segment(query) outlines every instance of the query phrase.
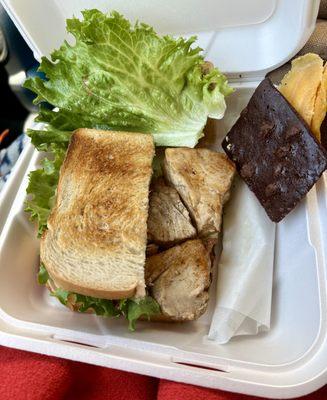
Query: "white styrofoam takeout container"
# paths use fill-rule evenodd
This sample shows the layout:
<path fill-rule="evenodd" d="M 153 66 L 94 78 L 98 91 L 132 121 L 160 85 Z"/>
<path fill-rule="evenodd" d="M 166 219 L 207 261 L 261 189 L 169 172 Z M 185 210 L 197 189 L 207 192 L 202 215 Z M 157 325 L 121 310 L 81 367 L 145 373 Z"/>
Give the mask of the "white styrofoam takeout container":
<path fill-rule="evenodd" d="M 214 287 L 207 313 L 197 321 L 185 324 L 165 324 L 140 322 L 135 333 L 127 332 L 125 321 L 105 319 L 91 315 L 72 313 L 49 296 L 46 289 L 37 285 L 35 277 L 38 264 L 39 247 L 34 228 L 23 211 L 28 172 L 36 167 L 41 156 L 35 151 L 28 166 L 21 164 L 20 174 L 24 174 L 22 181 L 17 183 L 17 193 L 0 237 L 0 343 L 4 345 L 86 362 L 199 385 L 273 398 L 286 398 L 297 397 L 313 391 L 327 383 L 327 264 L 326 260 L 327 226 L 327 178 L 325 174 L 300 205 L 277 226 L 275 255 L 273 301 L 271 331 L 256 336 L 236 339 L 225 345 L 218 345 L 206 339 L 214 304 Z M 198 31 L 201 44 L 209 58 L 231 77 L 237 91 L 228 98 L 228 110 L 224 119 L 215 122 L 216 148 L 247 102 L 258 82 L 266 72 L 290 58 L 304 43 L 313 29 L 319 2 L 306 0 L 205 0 L 185 0 L 160 2 L 156 0 L 139 0 L 136 9 L 132 0 L 93 1 L 33 0 L 26 2 L 15 0 L 1 0 L 4 5 L 32 48 L 37 58 L 59 45 L 64 37 L 64 19 L 83 8 L 92 7 L 118 9 L 132 19 L 139 18 L 154 25 L 159 31 L 188 34 Z M 12 184 L 1 196 L 8 199 L 7 192 L 14 189 Z"/>

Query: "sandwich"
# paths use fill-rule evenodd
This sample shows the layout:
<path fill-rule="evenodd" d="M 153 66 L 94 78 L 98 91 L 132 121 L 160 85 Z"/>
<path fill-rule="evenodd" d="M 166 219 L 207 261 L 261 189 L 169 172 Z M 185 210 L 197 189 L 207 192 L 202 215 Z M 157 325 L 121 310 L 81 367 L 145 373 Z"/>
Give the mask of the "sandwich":
<path fill-rule="evenodd" d="M 40 240 L 40 264 L 38 278 L 62 304 L 75 311 L 115 317 L 122 315 L 129 321 L 129 328 L 134 330 L 137 318 L 171 321 L 188 321 L 196 319 L 205 312 L 209 296 L 213 251 L 220 230 L 223 206 L 227 199 L 235 169 L 226 156 L 207 149 L 194 149 L 203 132 L 208 117 L 221 119 L 226 109 L 225 96 L 232 92 L 224 75 L 210 63 L 205 61 L 200 48 L 194 47 L 194 36 L 188 39 L 157 35 L 151 27 L 137 23 L 133 26 L 119 13 L 104 14 L 97 10 L 85 10 L 81 20 L 74 18 L 67 21 L 67 31 L 76 38 L 74 46 L 66 42 L 48 58 L 41 59 L 40 70 L 47 78 L 36 77 L 26 80 L 25 87 L 36 93 L 35 103 L 40 105 L 37 121 L 43 123 L 42 129 L 28 131 L 35 148 L 51 154 L 43 159 L 41 167 L 30 174 L 26 210 L 37 223 Z M 155 146 L 162 146 L 164 153 L 163 161 L 156 153 Z"/>
<path fill-rule="evenodd" d="M 152 136 L 139 133 L 78 129 L 73 134 L 64 160 L 61 167 L 55 203 L 40 241 L 40 257 L 42 265 L 48 276 L 46 283 L 52 293 L 56 295 L 66 293 L 66 298 L 59 297 L 64 304 L 75 311 L 95 312 L 101 315 L 116 315 L 129 313 L 128 307 L 140 307 L 139 316 L 161 321 L 190 321 L 196 319 L 205 312 L 209 298 L 208 292 L 211 281 L 211 254 L 213 245 L 217 242 L 223 203 L 227 200 L 235 169 L 225 155 L 205 149 L 166 148 L 163 168 L 167 176 L 172 177 L 171 167 L 174 166 L 174 175 L 182 177 L 187 184 L 173 183 L 166 177 L 154 178 L 150 187 L 154 149 Z M 204 231 L 194 217 L 194 208 L 198 205 L 206 210 L 206 219 L 213 222 L 211 228 Z M 190 170 L 179 162 L 181 157 L 188 157 L 193 166 Z M 151 255 L 145 255 L 148 246 L 156 246 Z M 215 184 L 210 190 L 207 186 L 207 179 Z M 194 198 L 198 201 L 183 201 Z M 208 236 L 212 241 L 208 247 Z"/>

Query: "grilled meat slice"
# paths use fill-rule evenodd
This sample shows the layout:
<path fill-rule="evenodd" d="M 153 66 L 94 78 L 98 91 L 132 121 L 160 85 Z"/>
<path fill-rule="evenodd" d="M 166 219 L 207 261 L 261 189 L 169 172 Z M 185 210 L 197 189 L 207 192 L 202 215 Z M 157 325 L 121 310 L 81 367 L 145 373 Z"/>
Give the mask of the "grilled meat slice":
<path fill-rule="evenodd" d="M 160 305 L 162 314 L 165 319 L 177 321 L 188 321 L 197 319 L 204 313 L 207 307 L 209 297 L 208 292 L 210 281 L 211 261 L 207 250 L 201 240 L 197 239 L 195 240 L 190 240 L 151 257 L 146 260 L 145 273 L 146 282 L 151 294 Z"/>
<path fill-rule="evenodd" d="M 235 167 L 223 153 L 219 153 L 203 148 L 190 149 L 188 148 L 167 148 L 165 152 L 164 167 L 164 173 L 166 178 L 169 182 L 178 192 L 189 211 L 192 219 L 196 224 L 198 232 L 202 238 L 220 231 L 223 204 L 229 199 L 229 191 L 235 171 Z"/>
<path fill-rule="evenodd" d="M 148 228 L 148 241 L 156 243 L 163 246 L 169 246 L 194 237 L 196 236 L 196 230 L 192 224 L 188 211 L 182 202 L 177 191 L 172 187 L 167 186 L 162 179 L 157 179 L 152 186 L 149 203 Z"/>

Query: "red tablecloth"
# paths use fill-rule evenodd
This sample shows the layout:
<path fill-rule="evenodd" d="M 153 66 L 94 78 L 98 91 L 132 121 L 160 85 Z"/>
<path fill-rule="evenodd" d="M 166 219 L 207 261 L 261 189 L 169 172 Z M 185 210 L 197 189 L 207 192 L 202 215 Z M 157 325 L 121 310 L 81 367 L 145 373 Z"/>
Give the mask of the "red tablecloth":
<path fill-rule="evenodd" d="M 0 346 L 0 400 L 106 400 L 221 400 L 245 400 L 256 399 L 253 397 L 240 395 L 157 379 L 135 374 L 65 360 L 6 348 Z M 327 386 L 309 396 L 302 397 L 302 399 L 319 400 L 327 400 Z"/>

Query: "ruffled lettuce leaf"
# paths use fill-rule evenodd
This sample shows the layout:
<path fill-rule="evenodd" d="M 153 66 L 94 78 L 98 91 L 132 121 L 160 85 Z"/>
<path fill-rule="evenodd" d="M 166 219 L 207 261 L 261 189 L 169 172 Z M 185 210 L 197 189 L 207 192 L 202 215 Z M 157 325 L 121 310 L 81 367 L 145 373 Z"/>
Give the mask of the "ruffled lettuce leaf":
<path fill-rule="evenodd" d="M 40 236 L 47 227 L 47 220 L 55 200 L 56 190 L 59 178 L 60 168 L 65 156 L 66 152 L 72 132 L 55 128 L 50 124 L 43 130 L 37 130 L 29 129 L 27 132 L 31 139 L 32 144 L 40 151 L 47 152 L 49 155 L 42 160 L 40 169 L 33 171 L 29 174 L 29 184 L 26 191 L 29 195 L 28 199 L 25 203 L 26 206 L 25 211 L 29 212 L 31 219 L 36 221 L 38 225 L 38 236 Z"/>
<path fill-rule="evenodd" d="M 25 211 L 30 212 L 30 218 L 38 223 L 38 236 L 40 236 L 47 226 L 47 220 L 55 201 L 56 190 L 59 178 L 59 171 L 65 155 L 65 150 L 57 146 L 52 146 L 53 153 L 51 158 L 44 158 L 42 161 L 42 166 L 40 169 L 33 171 L 29 174 L 29 183 L 27 189 L 29 196 L 25 204 Z"/>
<path fill-rule="evenodd" d="M 157 145 L 194 147 L 200 137 L 208 116 L 215 118 L 222 118 L 226 108 L 224 97 L 231 92 L 225 76 L 216 68 L 210 67 L 205 62 L 200 48 L 192 46 L 197 38 L 193 37 L 188 39 L 157 35 L 153 28 L 143 23 L 133 25 L 121 15 L 116 12 L 105 14 L 97 10 L 85 10 L 82 21 L 76 18 L 67 20 L 67 31 L 74 36 L 76 42 L 72 45 L 65 41 L 62 46 L 51 54 L 51 59 L 43 57 L 39 70 L 46 75 L 46 79 L 35 77 L 27 80 L 24 86 L 36 93 L 35 104 L 46 102 L 59 109 L 57 112 L 49 110 L 41 112 L 38 120 L 52 124 L 53 128 L 71 130 L 82 127 L 137 131 L 152 134 Z"/>
<path fill-rule="evenodd" d="M 63 150 L 65 152 L 69 143 L 72 132 L 68 131 L 64 131 L 54 128 L 50 124 L 46 129 L 42 130 L 38 130 L 28 129 L 28 135 L 30 136 L 32 144 L 40 151 L 53 152 L 59 150 Z"/>
<path fill-rule="evenodd" d="M 126 299 L 126 310 L 124 313 L 125 317 L 129 320 L 129 329 L 133 331 L 135 330 L 135 324 L 138 319 L 142 316 L 144 316 L 150 319 L 150 317 L 159 313 L 160 312 L 160 308 L 158 304 L 155 299 L 150 296 L 146 296 L 146 297 L 138 299 Z"/>

